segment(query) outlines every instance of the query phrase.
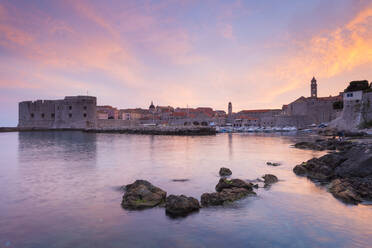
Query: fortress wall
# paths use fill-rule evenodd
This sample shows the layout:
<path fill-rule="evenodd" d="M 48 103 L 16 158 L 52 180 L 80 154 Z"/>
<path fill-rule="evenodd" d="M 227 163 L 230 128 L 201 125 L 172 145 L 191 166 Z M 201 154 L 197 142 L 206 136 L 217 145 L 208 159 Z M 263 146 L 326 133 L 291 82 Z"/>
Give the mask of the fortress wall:
<path fill-rule="evenodd" d="M 75 97 L 65 97 L 65 99 L 57 102 L 55 111 L 56 113 L 56 117 L 54 125 L 54 128 L 75 128 L 79 129 L 84 128 L 92 128 L 96 127 L 96 98 L 87 96 L 79 96 Z"/>
<path fill-rule="evenodd" d="M 113 119 L 97 119 L 97 128 L 102 129 L 116 129 L 124 127 L 129 127 L 138 125 L 138 121 L 132 120 Z"/>
<path fill-rule="evenodd" d="M 362 121 L 365 122 L 371 122 L 372 120 L 372 92 L 367 92 L 369 93 L 364 93 L 362 99 L 363 104 L 362 113 Z"/>
<path fill-rule="evenodd" d="M 53 125 L 54 119 L 53 115 L 55 106 L 54 101 L 52 101 L 44 100 L 46 101 L 38 100 L 33 102 L 29 101 L 19 103 L 19 127 L 27 127 L 31 128 L 35 127 L 42 128 L 51 128 Z"/>
<path fill-rule="evenodd" d="M 291 115 L 293 116 L 285 115 L 278 115 L 280 116 L 276 116 L 276 126 L 279 127 L 287 127 L 287 126 L 300 128 L 304 128 L 308 125 L 307 124 L 309 121 L 306 120 L 306 116 L 302 115 Z"/>
<path fill-rule="evenodd" d="M 334 101 L 323 100 L 315 98 L 314 99 L 308 98 L 301 101 L 289 104 L 288 108 L 288 112 L 290 116 L 305 116 L 307 117 L 303 120 L 305 125 L 318 124 L 323 123 L 327 123 L 335 119 L 340 116 L 342 111 L 333 109 L 333 105 Z"/>
<path fill-rule="evenodd" d="M 88 96 L 77 96 L 73 97 L 67 97 L 62 100 L 47 100 L 27 101 L 19 103 L 19 127 L 30 128 L 71 128 L 75 129 L 92 128 L 96 127 L 96 98 Z"/>
<path fill-rule="evenodd" d="M 312 123 L 309 124 L 311 124 L 316 123 L 314 124 L 327 123 L 331 121 L 337 117 L 341 111 L 340 111 L 333 109 L 333 103 L 336 101 L 327 101 L 319 100 L 321 101 L 309 102 L 308 104 L 308 108 L 307 115 Z"/>
<path fill-rule="evenodd" d="M 354 99 L 350 98 L 347 100 L 344 99 L 344 105 L 342 113 L 338 118 L 333 121 L 330 126 L 336 128 L 343 130 L 354 130 L 358 128 L 362 124 L 365 122 L 372 121 L 372 92 L 367 93 L 363 93 L 362 99 L 360 100 L 356 98 Z"/>

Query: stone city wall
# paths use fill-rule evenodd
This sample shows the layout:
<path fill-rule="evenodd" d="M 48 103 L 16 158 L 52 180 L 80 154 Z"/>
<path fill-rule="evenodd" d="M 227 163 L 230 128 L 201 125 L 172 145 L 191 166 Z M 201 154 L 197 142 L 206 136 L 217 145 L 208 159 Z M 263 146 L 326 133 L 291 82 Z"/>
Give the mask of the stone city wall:
<path fill-rule="evenodd" d="M 99 119 L 98 118 L 96 127 L 99 129 L 118 129 L 126 127 L 131 127 L 139 125 L 139 122 L 134 120 L 130 120 L 114 119 Z"/>

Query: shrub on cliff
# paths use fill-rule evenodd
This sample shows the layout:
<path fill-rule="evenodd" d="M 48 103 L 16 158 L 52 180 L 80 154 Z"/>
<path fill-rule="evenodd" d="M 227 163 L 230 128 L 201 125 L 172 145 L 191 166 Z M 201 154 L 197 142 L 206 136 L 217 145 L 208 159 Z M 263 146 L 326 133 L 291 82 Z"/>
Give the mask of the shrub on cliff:
<path fill-rule="evenodd" d="M 361 80 L 359 81 L 352 81 L 350 82 L 348 87 L 343 91 L 345 92 L 349 92 L 353 91 L 368 90 L 370 88 L 367 80 Z"/>

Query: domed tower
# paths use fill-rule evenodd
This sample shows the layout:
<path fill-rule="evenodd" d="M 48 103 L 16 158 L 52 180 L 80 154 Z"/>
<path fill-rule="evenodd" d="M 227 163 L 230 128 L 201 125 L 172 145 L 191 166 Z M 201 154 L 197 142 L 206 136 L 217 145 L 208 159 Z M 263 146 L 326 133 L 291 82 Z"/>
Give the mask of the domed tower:
<path fill-rule="evenodd" d="M 149 111 L 152 113 L 156 112 L 155 111 L 155 107 L 153 103 L 153 101 L 151 101 L 151 105 L 149 107 Z"/>
<path fill-rule="evenodd" d="M 314 76 L 311 81 L 311 97 L 317 98 L 317 81 Z"/>

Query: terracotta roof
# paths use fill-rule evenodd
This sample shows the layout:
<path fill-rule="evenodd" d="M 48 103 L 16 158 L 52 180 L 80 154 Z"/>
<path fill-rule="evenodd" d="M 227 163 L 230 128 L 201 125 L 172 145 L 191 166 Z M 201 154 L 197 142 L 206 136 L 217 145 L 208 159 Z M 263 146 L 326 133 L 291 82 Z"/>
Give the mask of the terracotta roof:
<path fill-rule="evenodd" d="M 187 113 L 185 112 L 174 112 L 173 111 L 172 116 L 177 117 L 186 117 L 187 115 Z"/>

